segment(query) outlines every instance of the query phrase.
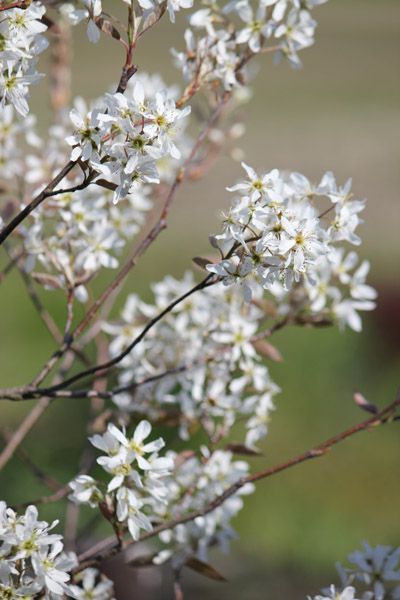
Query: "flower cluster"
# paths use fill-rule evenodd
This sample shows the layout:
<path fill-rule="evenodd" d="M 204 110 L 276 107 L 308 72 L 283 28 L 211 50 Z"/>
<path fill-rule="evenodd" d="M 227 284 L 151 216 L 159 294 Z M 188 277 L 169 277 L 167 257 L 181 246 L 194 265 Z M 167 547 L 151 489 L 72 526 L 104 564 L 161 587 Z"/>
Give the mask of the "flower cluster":
<path fill-rule="evenodd" d="M 356 331 L 361 330 L 361 322 L 356 310 L 373 310 L 376 291 L 364 282 L 369 269 L 367 260 L 357 267 L 358 257 L 352 250 L 347 256 L 341 242 L 358 245 L 361 241 L 355 231 L 361 221 L 359 215 L 364 207 L 364 201 L 352 199 L 350 179 L 343 187 L 338 187 L 332 173 L 326 173 L 318 185 L 314 185 L 304 176 L 298 173 L 281 173 L 276 169 L 259 176 L 249 165 L 243 164 L 248 178 L 227 189 L 240 194 L 224 219 L 222 233 L 212 237 L 212 242 L 222 255 L 221 260 L 207 266 L 208 270 L 222 278 L 225 285 L 238 284 L 242 286 L 245 299 L 250 301 L 254 290 L 260 287 L 269 291 L 278 300 L 280 312 L 296 316 L 310 313 L 335 320 L 341 325 L 348 325 Z"/>
<path fill-rule="evenodd" d="M 49 532 L 58 524 L 57 520 L 51 524 L 38 520 L 38 512 L 35 506 L 29 506 L 23 515 L 18 515 L 2 501 L 0 503 L 0 598 L 23 598 L 30 600 L 44 594 L 46 598 L 63 598 L 67 596 L 80 600 L 88 597 L 87 593 L 91 592 L 93 600 L 112 600 L 112 583 L 102 576 L 102 582 L 96 583 L 99 578 L 99 572 L 93 568 L 85 570 L 71 583 L 71 570 L 77 566 L 77 558 L 73 552 L 63 552 L 62 535 Z"/>
<path fill-rule="evenodd" d="M 335 586 L 331 586 L 329 590 L 325 590 L 323 595 L 316 596 L 313 600 L 327 600 L 331 598 L 339 600 L 400 600 L 400 548 L 394 548 L 390 546 L 379 546 L 373 547 L 364 542 L 363 550 L 351 553 L 348 557 L 349 566 L 338 565 L 337 567 L 343 588 L 343 592 L 337 592 Z M 357 592 L 352 585 L 357 584 Z"/>
<path fill-rule="evenodd" d="M 396 600 L 400 599 L 400 548 L 394 548 L 390 546 L 383 546 L 379 545 L 374 547 L 365 542 L 363 549 L 351 553 L 347 558 L 349 565 L 344 567 L 340 565 L 337 568 L 343 585 L 356 584 L 357 587 L 366 590 L 360 595 L 361 600 Z"/>
<path fill-rule="evenodd" d="M 105 94 L 105 106 L 93 109 L 82 114 L 77 110 L 71 111 L 70 116 L 76 129 L 74 135 L 68 137 L 67 141 L 72 147 L 71 160 L 75 161 L 79 160 L 84 161 L 93 169 L 110 183 L 115 183 L 114 201 L 115 203 L 137 189 L 144 183 L 159 183 L 159 176 L 156 165 L 157 161 L 167 156 L 179 159 L 182 154 L 174 142 L 178 122 L 190 113 L 190 106 L 181 110 L 177 109 L 173 98 L 169 95 L 167 90 L 158 91 L 153 99 L 146 98 L 144 86 L 137 80 L 132 88 L 132 94 Z"/>
<path fill-rule="evenodd" d="M 27 99 L 30 85 L 40 80 L 40 74 L 36 71 L 37 57 L 42 51 L 47 48 L 48 42 L 41 34 L 48 29 L 42 20 L 45 10 L 41 3 L 35 1 L 26 9 L 14 8 L 0 13 L 0 106 L 13 105 L 22 116 L 26 116 L 29 111 Z"/>
<path fill-rule="evenodd" d="M 66 582 L 71 578 L 68 573 L 76 564 L 76 557 L 71 553 L 64 553 L 61 536 L 49 532 L 57 525 L 58 521 L 53 522 L 50 526 L 46 521 L 38 521 L 38 512 L 35 506 L 29 506 L 24 515 L 19 516 L 3 502 L 0 502 L 0 552 L 1 558 L 0 583 L 0 597 L 32 597 L 42 591 L 47 591 L 61 596 L 65 589 Z"/>
<path fill-rule="evenodd" d="M 120 386 L 128 391 L 116 393 L 114 400 L 122 411 L 144 413 L 151 419 L 179 422 L 181 437 L 188 439 L 200 423 L 213 439 L 225 437 L 239 416 L 246 419 L 246 444 L 251 447 L 266 434 L 269 415 L 273 407 L 272 397 L 280 390 L 270 377 L 267 367 L 262 364 L 254 346 L 254 337 L 265 314 L 254 304 L 245 305 L 240 295 L 217 284 L 182 301 L 151 330 L 141 344 L 120 362 L 122 372 L 119 379 Z M 112 358 L 124 350 L 140 332 L 148 319 L 160 313 L 171 301 L 185 293 L 194 285 L 193 276 L 189 271 L 181 282 L 170 277 L 153 286 L 154 304 L 146 304 L 135 295 L 130 295 L 122 312 L 122 322 L 104 324 L 103 329 L 114 337 L 109 347 Z M 135 387 L 134 382 L 145 381 L 150 378 L 150 382 Z"/>
<path fill-rule="evenodd" d="M 147 514 L 154 515 L 155 507 L 165 503 L 168 491 L 165 481 L 173 465 L 172 459 L 165 457 L 159 457 L 158 452 L 164 445 L 164 441 L 160 438 L 151 442 L 145 442 L 151 431 L 151 424 L 147 421 L 140 421 L 132 437 L 127 437 L 126 433 L 110 423 L 104 435 L 97 434 L 90 438 L 91 443 L 107 455 L 97 458 L 98 463 L 112 477 L 104 494 L 100 490 L 101 485 L 88 475 L 80 475 L 69 484 L 72 490 L 70 498 L 74 501 L 81 504 L 88 504 L 93 507 L 100 503 L 108 513 L 108 517 L 117 528 L 120 523 L 126 525 L 133 539 L 137 540 L 142 529 L 152 531 L 152 524 Z"/>
<path fill-rule="evenodd" d="M 119 256 L 126 243 L 131 240 L 139 230 L 152 203 L 149 197 L 151 190 L 147 187 L 143 187 L 134 194 L 128 194 L 117 206 L 112 203 L 112 191 L 92 186 L 74 193 L 60 194 L 49 200 L 32 217 L 30 226 L 24 231 L 24 246 L 27 256 L 25 263 L 26 271 L 32 273 L 33 278 L 48 289 L 56 289 L 72 291 L 79 301 L 85 302 L 88 298 L 86 285 L 101 268 L 116 268 L 119 264 Z"/>
<path fill-rule="evenodd" d="M 211 453 L 204 447 L 200 456 L 193 455 L 174 455 L 175 468 L 168 482 L 168 503 L 164 509 L 160 508 L 160 517 L 173 519 L 203 508 L 207 506 L 227 489 L 248 473 L 248 464 L 244 461 L 234 461 L 231 452 L 220 450 Z M 216 544 L 222 551 L 227 552 L 229 548 L 229 542 L 238 536 L 230 523 L 244 505 L 241 496 L 252 493 L 254 486 L 250 482 L 212 511 L 187 523 L 178 525 L 172 529 L 163 532 L 158 536 L 164 547 L 154 559 L 156 565 L 170 559 L 173 567 L 178 570 L 190 557 L 194 556 L 202 561 L 206 561 L 208 548 Z"/>
<path fill-rule="evenodd" d="M 273 51 L 277 60 L 282 57 L 287 58 L 292 66 L 297 67 L 301 65 L 298 55 L 299 51 L 312 45 L 314 41 L 314 33 L 317 23 L 311 18 L 310 10 L 327 0 L 311 0 L 304 2 L 297 0 L 261 0 L 254 2 L 247 0 L 231 0 L 227 2 L 213 2 L 202 0 L 203 7 L 193 13 L 189 20 L 191 26 L 185 33 L 186 50 L 181 52 L 174 51 L 177 66 L 183 71 L 185 79 L 196 82 L 198 87 L 211 82 L 220 81 L 226 90 L 242 83 L 242 71 L 251 56 L 260 52 Z"/>
<path fill-rule="evenodd" d="M 150 140 L 150 121 L 145 127 L 147 131 L 133 141 L 128 137 L 126 151 L 118 123 L 110 124 L 113 142 L 108 142 L 116 153 L 130 154 L 131 164 L 137 160 L 137 166 L 131 174 L 117 174 L 115 167 L 119 161 L 115 156 L 100 165 L 102 175 L 93 170 L 83 174 L 78 167 L 59 185 L 54 196 L 42 204 L 31 216 L 22 230 L 24 250 L 26 255 L 25 268 L 28 272 L 39 270 L 33 276 L 48 289 L 72 289 L 80 301 L 87 300 L 86 284 L 102 268 L 117 268 L 119 257 L 127 241 L 131 241 L 144 223 L 146 213 L 152 206 L 152 200 L 157 191 L 149 182 L 170 181 L 181 164 L 176 144 L 183 150 L 182 159 L 187 155 L 189 144 L 183 130 L 176 131 L 176 138 L 168 127 Z M 65 139 L 74 140 L 79 138 L 79 132 L 71 137 L 70 121 L 66 118 L 50 128 L 46 143 L 39 138 L 36 132 L 34 117 L 30 116 L 22 124 L 14 119 L 15 115 L 11 106 L 0 109 L 0 178 L 12 206 L 19 195 L 23 204 L 25 195 L 34 195 L 65 165 L 65 155 L 68 150 Z M 177 93 L 176 87 L 165 88 L 162 78 L 141 73 L 122 98 L 128 102 L 139 88 L 147 97 L 159 99 L 159 93 L 173 103 Z M 75 102 L 73 120 L 88 112 L 86 105 L 79 97 Z M 93 148 L 85 142 L 83 136 L 81 145 L 76 147 L 73 152 L 91 153 Z M 168 149 L 166 155 L 154 146 L 158 144 Z M 124 184 L 118 190 L 115 182 L 124 178 Z M 141 149 L 141 139 L 147 143 Z M 72 190 L 63 195 L 62 189 Z M 119 150 L 117 136 L 121 141 Z M 136 151 L 131 145 L 137 145 Z"/>

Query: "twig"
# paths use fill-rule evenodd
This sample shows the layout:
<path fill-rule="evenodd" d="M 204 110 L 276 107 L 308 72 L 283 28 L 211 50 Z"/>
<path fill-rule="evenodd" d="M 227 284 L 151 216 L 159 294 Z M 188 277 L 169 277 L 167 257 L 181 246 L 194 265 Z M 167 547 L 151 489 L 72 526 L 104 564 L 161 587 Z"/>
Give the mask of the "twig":
<path fill-rule="evenodd" d="M 22 210 L 6 225 L 3 228 L 0 232 L 0 245 L 4 242 L 13 231 L 17 228 L 20 223 L 24 221 L 26 217 L 34 211 L 44 200 L 53 195 L 53 190 L 68 174 L 74 168 L 77 163 L 74 161 L 69 161 L 45 188 L 42 192 L 41 192 Z"/>
<path fill-rule="evenodd" d="M 0 12 L 8 10 L 15 8 L 23 9 L 27 9 L 31 3 L 31 0 L 17 0 L 14 2 L 12 2 L 3 6 L 3 3 L 0 4 Z"/>
<path fill-rule="evenodd" d="M 17 429 L 13 434 L 5 447 L 0 454 L 0 472 L 11 458 L 16 450 L 28 433 L 40 418 L 47 408 L 51 400 L 46 397 L 40 398 L 40 400 L 28 414 Z"/>
<path fill-rule="evenodd" d="M 39 498 L 19 504 L 13 507 L 16 509 L 20 510 L 25 508 L 31 505 L 48 504 L 58 502 L 66 497 L 71 491 L 69 484 L 68 484 L 62 486 L 56 491 L 52 494 L 47 496 L 43 496 Z"/>
<path fill-rule="evenodd" d="M 10 261 L 0 273 L 0 283 L 2 283 L 6 276 L 9 274 L 19 261 L 25 254 L 25 250 L 22 250 L 15 254 L 15 256 L 10 257 Z"/>
<path fill-rule="evenodd" d="M 140 387 L 154 383 L 170 376 L 179 374 L 194 368 L 202 364 L 215 360 L 216 355 L 211 354 L 201 359 L 192 361 L 178 366 L 148 377 L 138 381 L 132 381 L 127 384 L 113 388 L 109 390 L 103 389 L 83 389 L 73 390 L 59 389 L 59 385 L 45 388 L 34 388 L 30 389 L 22 388 L 13 388 L 0 390 L 0 399 L 4 399 L 12 401 L 26 401 L 41 397 L 46 395 L 51 398 L 73 398 L 110 399 L 119 394 L 126 392 L 131 392 Z M 291 323 L 301 325 L 314 324 L 314 321 L 286 316 L 281 320 L 273 324 L 270 328 L 263 330 L 251 337 L 250 342 L 253 343 L 270 337 L 276 332 Z M 231 346 L 227 344 L 218 349 L 217 354 L 228 351 Z M 70 380 L 62 381 L 62 386 L 70 384 Z M 104 375 L 101 372 L 99 376 Z"/>
<path fill-rule="evenodd" d="M 126 356 L 139 344 L 153 326 L 157 323 L 176 306 L 194 293 L 216 283 L 214 276 L 210 274 L 198 284 L 172 302 L 161 312 L 147 323 L 140 334 L 128 345 L 126 349 L 108 361 L 94 366 L 78 373 L 66 380 L 56 385 L 42 390 L 43 394 L 51 393 L 67 387 L 72 384 L 81 379 L 97 373 L 103 373 L 119 363 Z M 28 391 L 27 396 L 32 392 Z M 21 395 L 25 397 L 26 393 Z"/>

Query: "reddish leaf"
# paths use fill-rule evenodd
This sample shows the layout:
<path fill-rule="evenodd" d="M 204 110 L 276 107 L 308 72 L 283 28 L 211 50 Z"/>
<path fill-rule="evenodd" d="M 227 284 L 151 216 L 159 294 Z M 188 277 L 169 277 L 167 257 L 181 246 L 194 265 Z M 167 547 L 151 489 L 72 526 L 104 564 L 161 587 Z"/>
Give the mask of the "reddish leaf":
<path fill-rule="evenodd" d="M 225 582 L 226 580 L 214 567 L 209 564 L 201 561 L 193 556 L 186 561 L 185 566 L 186 566 L 207 578 L 211 579 L 216 581 Z"/>
<path fill-rule="evenodd" d="M 277 348 L 268 342 L 264 340 L 258 340 L 252 343 L 257 353 L 276 362 L 282 362 L 283 360 L 282 354 L 280 352 Z"/>
<path fill-rule="evenodd" d="M 211 262 L 209 259 L 201 257 L 194 257 L 192 260 L 197 266 L 204 270 L 206 270 L 206 265 L 210 264 Z"/>
<path fill-rule="evenodd" d="M 121 36 L 119 32 L 109 20 L 101 16 L 95 19 L 96 26 L 104 33 L 118 40 L 122 37 Z"/>
<path fill-rule="evenodd" d="M 261 456 L 262 454 L 259 450 L 252 448 L 240 443 L 231 443 L 225 446 L 226 450 L 233 452 L 233 453 L 248 456 Z"/>

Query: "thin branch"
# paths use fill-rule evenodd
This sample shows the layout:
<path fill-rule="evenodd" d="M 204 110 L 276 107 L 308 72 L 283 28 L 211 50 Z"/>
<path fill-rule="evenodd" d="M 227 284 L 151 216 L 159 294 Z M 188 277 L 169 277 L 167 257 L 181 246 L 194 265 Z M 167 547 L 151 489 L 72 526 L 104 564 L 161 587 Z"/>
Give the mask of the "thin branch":
<path fill-rule="evenodd" d="M 56 491 L 52 494 L 47 496 L 43 496 L 39 498 L 19 504 L 13 507 L 19 511 L 20 510 L 24 509 L 31 505 L 48 504 L 54 503 L 58 502 L 66 497 L 72 491 L 68 484 L 62 486 Z"/>
<path fill-rule="evenodd" d="M 28 414 L 17 429 L 13 434 L 5 447 L 0 454 L 0 472 L 11 458 L 28 433 L 37 422 L 48 407 L 50 403 L 50 398 L 44 397 L 40 399 L 40 400 Z"/>
<path fill-rule="evenodd" d="M 62 335 L 56 323 L 51 315 L 44 306 L 37 292 L 31 279 L 17 260 L 16 264 L 20 275 L 24 283 L 29 296 L 36 311 L 56 343 L 61 344 L 71 325 L 72 321 L 72 316 L 70 313 L 72 309 L 70 305 L 73 301 L 73 292 L 69 291 L 67 299 L 67 319 L 65 327 L 65 336 Z M 83 351 L 74 346 L 70 346 L 70 351 L 77 356 L 84 365 L 88 366 L 90 362 Z M 9 256 L 8 242 L 4 242 L 4 247 Z"/>
<path fill-rule="evenodd" d="M 69 161 L 45 188 L 42 192 L 41 192 L 22 210 L 6 225 L 3 228 L 0 232 L 0 246 L 16 228 L 45 200 L 55 194 L 54 189 L 68 174 L 74 168 L 77 163 L 74 161 Z"/>
<path fill-rule="evenodd" d="M 140 380 L 131 382 L 108 390 L 104 389 L 99 390 L 91 388 L 87 389 L 67 390 L 58 388 L 65 385 L 71 380 L 64 381 L 56 386 L 45 388 L 34 388 L 30 389 L 22 388 L 13 388 L 0 390 L 0 399 L 15 401 L 26 401 L 41 397 L 45 395 L 51 398 L 58 398 L 81 399 L 87 398 L 94 399 L 110 399 L 119 394 L 126 392 L 134 392 L 137 388 L 154 383 L 170 376 L 182 373 L 214 360 L 222 353 L 227 352 L 231 347 L 228 343 L 220 348 L 214 353 L 197 360 L 186 363 Z M 293 317 L 288 315 L 267 329 L 265 329 L 252 336 L 249 341 L 253 343 L 269 338 L 276 332 L 290 324 L 303 326 L 308 325 L 316 326 L 332 324 L 332 322 L 321 318 L 317 319 L 313 317 L 306 318 L 300 317 Z M 99 373 L 96 378 L 105 374 Z"/>
<path fill-rule="evenodd" d="M 15 8 L 23 9 L 27 9 L 31 3 L 31 0 L 16 0 L 16 1 L 3 5 L 3 3 L 0 4 L 0 12 L 1 12 Z"/>
<path fill-rule="evenodd" d="M 17 264 L 21 258 L 25 255 L 25 250 L 20 250 L 22 251 L 17 252 L 14 256 L 10 257 L 10 260 L 3 270 L 3 271 L 0 272 L 0 283 L 2 283 L 7 275 L 8 275 Z"/>
<path fill-rule="evenodd" d="M 125 350 L 121 352 L 113 358 L 103 363 L 94 366 L 78 373 L 66 380 L 54 386 L 41 390 L 42 394 L 52 393 L 70 385 L 83 378 L 99 373 L 103 373 L 120 362 L 139 344 L 149 331 L 155 325 L 176 306 L 194 293 L 216 283 L 214 276 L 210 274 L 198 284 L 172 302 L 161 312 L 147 323 L 140 334 L 129 344 Z M 22 394 L 23 398 L 29 396 L 32 391 L 28 391 L 26 394 Z"/>
<path fill-rule="evenodd" d="M 55 341 L 59 343 L 62 341 L 63 337 L 60 332 L 58 327 L 53 318 L 41 302 L 40 298 L 35 289 L 32 281 L 23 268 L 18 267 L 19 273 L 24 283 L 30 299 L 40 318 Z"/>

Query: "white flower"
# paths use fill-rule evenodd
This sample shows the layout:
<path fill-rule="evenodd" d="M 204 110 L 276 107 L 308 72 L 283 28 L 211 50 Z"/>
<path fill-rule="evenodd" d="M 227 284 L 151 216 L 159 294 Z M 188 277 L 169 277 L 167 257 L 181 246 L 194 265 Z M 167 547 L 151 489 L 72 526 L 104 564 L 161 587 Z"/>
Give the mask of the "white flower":
<path fill-rule="evenodd" d="M 91 477 L 87 475 L 79 475 L 74 480 L 69 483 L 69 485 L 73 493 L 68 497 L 72 500 L 81 504 L 88 504 L 93 508 L 97 506 L 99 501 L 102 499 L 102 495 L 96 484 L 96 481 Z"/>
<path fill-rule="evenodd" d="M 355 597 L 356 590 L 352 587 L 347 587 L 341 592 L 336 590 L 335 586 L 331 586 L 329 592 L 329 596 L 323 596 L 319 595 L 314 597 L 314 600 L 332 600 L 330 599 L 339 600 L 357 600 Z M 308 598 L 311 600 L 311 597 Z"/>
<path fill-rule="evenodd" d="M 374 600 L 384 600 L 384 598 L 389 598 L 397 599 L 400 594 L 400 585 L 395 586 L 400 580 L 400 548 L 379 545 L 374 547 L 365 542 L 363 550 L 351 553 L 348 557 L 349 567 L 338 566 L 339 575 L 343 583 L 346 584 L 357 581 L 368 588 L 364 598 Z"/>
<path fill-rule="evenodd" d="M 55 542 L 49 549 L 43 550 L 32 556 L 32 565 L 36 575 L 39 579 L 44 581 L 44 584 L 49 591 L 55 594 L 62 594 L 66 591 L 65 583 L 70 580 L 70 576 L 65 569 L 71 570 L 77 563 L 74 555 L 69 556 L 62 554 L 63 544 L 60 542 Z"/>
<path fill-rule="evenodd" d="M 252 201 L 258 200 L 260 197 L 265 196 L 270 197 L 271 192 L 275 191 L 276 186 L 280 187 L 280 178 L 279 171 L 275 169 L 261 176 L 257 175 L 256 171 L 246 163 L 242 162 L 242 166 L 245 170 L 248 176 L 248 181 L 242 181 L 226 189 L 231 192 L 238 191 L 249 194 Z"/>
<path fill-rule="evenodd" d="M 100 574 L 98 570 L 94 568 L 87 568 L 77 575 L 75 577 L 75 581 L 81 586 L 69 584 L 68 589 L 68 594 L 77 600 L 114 600 L 113 586 L 113 582 L 104 576 Z"/>
<path fill-rule="evenodd" d="M 132 490 L 125 487 L 120 487 L 117 492 L 116 496 L 117 502 L 117 517 L 119 521 L 126 522 L 130 533 L 134 540 L 138 540 L 140 536 L 140 530 L 152 531 L 152 526 L 150 521 L 146 515 L 139 510 L 143 507 L 143 502 L 137 498 L 135 494 Z"/>
<path fill-rule="evenodd" d="M 61 595 L 68 593 L 67 584 L 70 578 L 70 571 L 77 566 L 77 559 L 74 553 L 63 553 L 62 535 L 48 533 L 56 525 L 57 521 L 50 524 L 45 521 L 39 521 L 37 508 L 32 505 L 28 507 L 23 515 L 19 515 L 9 508 L 4 502 L 0 501 L 0 597 L 31 600 L 39 596 L 45 596 L 52 599 L 54 594 Z"/>
<path fill-rule="evenodd" d="M 148 443 L 143 442 L 149 435 L 152 427 L 148 421 L 143 420 L 138 425 L 132 438 L 127 437 L 124 431 L 120 430 L 110 422 L 105 434 L 92 436 L 89 440 L 94 446 L 106 452 L 108 456 L 100 456 L 97 461 L 105 471 L 113 476 L 107 487 L 109 493 L 113 492 L 129 481 L 144 492 L 146 487 L 142 480 L 144 473 L 137 471 L 153 471 L 153 480 L 161 479 L 167 475 L 171 466 L 168 460 L 158 457 L 158 452 L 166 443 L 160 438 Z M 77 493 L 73 494 L 76 500 L 85 502 L 87 497 L 85 490 L 79 490 L 82 500 L 78 500 Z M 151 454 L 148 461 L 143 455 Z M 136 462 L 138 469 L 135 468 Z"/>
<path fill-rule="evenodd" d="M 138 425 L 134 433 L 133 438 L 129 439 L 119 430 L 111 424 L 109 426 L 109 432 L 113 434 L 127 451 L 130 458 L 137 461 L 139 468 L 146 470 L 152 467 L 143 455 L 149 453 L 158 452 L 165 444 L 161 437 L 152 442 L 147 443 L 143 443 L 146 438 L 151 434 L 151 424 L 147 421 L 143 419 Z"/>
<path fill-rule="evenodd" d="M 101 134 L 99 128 L 99 111 L 94 110 L 83 116 L 76 108 L 70 111 L 70 118 L 73 124 L 76 128 L 74 135 L 66 138 L 67 143 L 74 147 L 71 153 L 71 160 L 77 160 L 80 158 L 85 161 L 91 159 L 93 154 L 97 155 L 97 153 L 100 149 Z M 84 106 L 81 102 L 79 105 L 82 113 L 86 110 Z"/>
<path fill-rule="evenodd" d="M 271 28 L 270 24 L 266 22 L 266 7 L 262 0 L 259 4 L 256 15 L 255 16 L 248 0 L 243 0 L 238 3 L 236 8 L 240 17 L 246 24 L 245 28 L 238 32 L 236 39 L 237 44 L 248 43 L 250 50 L 255 53 L 260 51 L 263 37 L 269 37 L 271 33 Z"/>
<path fill-rule="evenodd" d="M 33 2 L 25 9 L 13 8 L 2 13 L 2 18 L 0 24 L 0 37 L 1 41 L 0 58 L 0 106 L 4 107 L 7 103 L 13 105 L 20 114 L 25 117 L 30 112 L 27 100 L 30 85 L 38 81 L 40 76 L 36 69 L 37 56 L 48 46 L 47 40 L 41 35 L 48 27 L 41 21 L 46 9 L 40 3 Z"/>

